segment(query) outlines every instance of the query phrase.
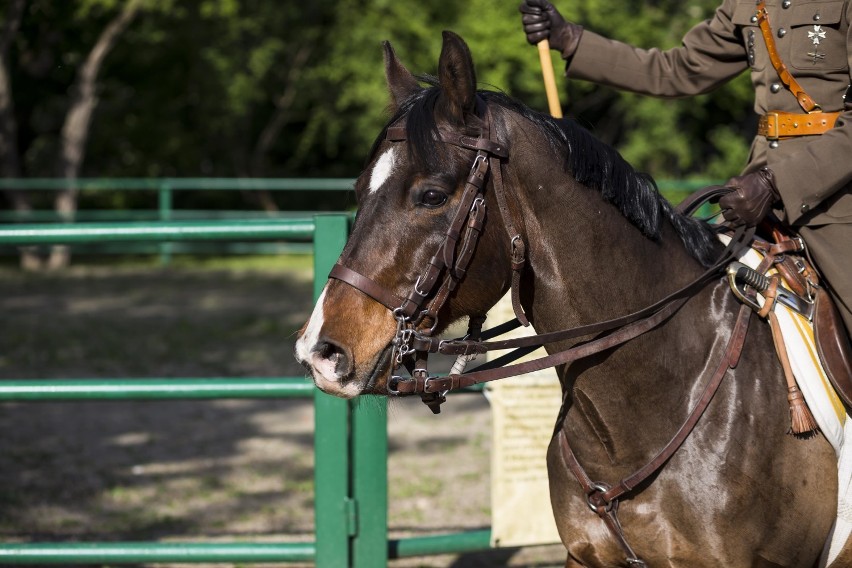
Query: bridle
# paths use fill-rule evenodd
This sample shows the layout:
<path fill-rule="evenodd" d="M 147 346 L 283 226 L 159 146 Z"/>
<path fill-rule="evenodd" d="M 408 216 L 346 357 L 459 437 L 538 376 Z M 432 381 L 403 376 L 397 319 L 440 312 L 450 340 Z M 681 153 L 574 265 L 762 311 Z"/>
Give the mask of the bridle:
<path fill-rule="evenodd" d="M 436 135 L 439 141 L 476 152 L 455 214 L 441 244 L 405 298 L 400 297 L 368 277 L 346 266 L 342 258 L 330 272 L 329 277 L 346 282 L 391 310 L 397 323 L 397 330 L 393 340 L 392 364 L 394 370 L 405 364 L 418 384 L 428 384 L 430 380 L 427 365 L 429 353 L 440 352 L 440 349 L 422 349 L 424 341 L 430 345 L 438 323 L 438 314 L 450 295 L 464 277 L 483 229 L 486 212 L 485 190 L 489 172 L 510 241 L 512 270 L 512 302 L 518 325 L 530 325 L 519 303 L 520 276 L 525 264 L 526 243 L 509 208 L 501 171 L 501 161 L 509 157 L 509 148 L 493 136 L 491 113 L 484 101 L 477 95 L 476 108 L 483 124 L 478 138 L 439 128 Z M 429 389 L 417 392 L 434 413 L 438 413 L 447 393 Z M 387 129 L 386 140 L 393 142 L 408 140 L 405 126 L 392 126 Z M 409 379 L 394 375 L 388 383 L 388 394 L 398 396 L 415 393 L 396 389 Z M 467 339 L 479 340 L 484 317 L 473 317 Z"/>
<path fill-rule="evenodd" d="M 704 286 L 717 278 L 752 238 L 755 230 L 739 227 L 715 263 L 694 280 L 650 306 L 618 318 L 554 332 L 500 341 L 487 341 L 522 325 L 530 325 L 520 304 L 520 277 L 525 265 L 526 241 L 508 205 L 508 194 L 502 178 L 502 161 L 509 158 L 509 147 L 495 138 L 490 108 L 477 95 L 477 113 L 484 122 L 480 136 L 473 137 L 438 128 L 436 140 L 476 152 L 457 210 L 442 242 L 406 297 L 400 297 L 368 277 L 346 266 L 344 257 L 333 267 L 328 277 L 345 282 L 391 310 L 397 323 L 392 355 L 393 371 L 404 365 L 410 370 L 410 377 L 392 376 L 388 383 L 388 394 L 395 396 L 418 395 L 437 414 L 449 391 L 569 363 L 618 346 L 655 328 L 671 317 Z M 512 271 L 511 297 L 516 319 L 482 332 L 483 317 L 471 317 L 468 335 L 461 339 L 447 340 L 432 337 L 438 325 L 438 313 L 465 275 L 484 225 L 486 206 L 485 192 L 489 174 L 510 242 Z M 601 517 L 625 553 L 629 565 L 644 566 L 625 539 L 617 514 L 619 500 L 662 467 L 686 439 L 708 406 L 728 370 L 736 368 L 747 331 L 751 310 L 743 304 L 732 330 L 728 344 L 699 401 L 673 438 L 650 462 L 614 485 L 593 481 L 575 458 L 563 427 L 558 434 L 562 458 L 585 491 L 589 507 Z M 465 357 L 508 348 L 514 351 L 483 364 L 470 371 L 452 372 L 445 376 L 430 376 L 427 369 L 428 354 L 435 353 Z M 512 365 L 513 361 L 542 346 L 590 336 L 594 338 L 540 358 Z M 686 200 L 677 208 L 682 214 L 691 214 L 706 201 L 712 201 L 728 190 L 720 187 L 713 187 Z M 386 140 L 394 142 L 407 140 L 405 126 L 392 126 L 387 129 Z"/>

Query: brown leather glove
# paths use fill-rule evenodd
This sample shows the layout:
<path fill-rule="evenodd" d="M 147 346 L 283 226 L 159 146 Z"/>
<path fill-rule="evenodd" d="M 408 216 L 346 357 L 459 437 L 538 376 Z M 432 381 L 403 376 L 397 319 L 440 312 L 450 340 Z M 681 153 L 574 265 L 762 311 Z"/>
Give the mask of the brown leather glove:
<path fill-rule="evenodd" d="M 756 172 L 731 178 L 725 185 L 733 190 L 721 198 L 719 204 L 724 218 L 736 226 L 744 224 L 748 227 L 756 226 L 770 211 L 773 205 L 780 200 L 780 195 L 775 185 L 773 172 L 765 167 Z"/>
<path fill-rule="evenodd" d="M 583 28 L 576 24 L 565 21 L 556 8 L 547 0 L 524 0 L 518 8 L 522 15 L 522 22 L 527 41 L 531 44 L 535 45 L 545 39 L 549 40 L 551 48 L 560 52 L 565 59 L 570 58 L 576 50 Z"/>

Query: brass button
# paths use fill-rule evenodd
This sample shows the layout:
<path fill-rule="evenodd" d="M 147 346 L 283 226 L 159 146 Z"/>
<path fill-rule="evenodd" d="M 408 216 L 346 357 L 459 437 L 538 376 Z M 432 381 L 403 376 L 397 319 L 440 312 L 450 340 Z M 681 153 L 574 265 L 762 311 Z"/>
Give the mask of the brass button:
<path fill-rule="evenodd" d="M 776 82 L 777 83 L 772 83 L 770 86 L 770 91 L 773 93 L 778 93 L 781 89 L 781 84 Z"/>

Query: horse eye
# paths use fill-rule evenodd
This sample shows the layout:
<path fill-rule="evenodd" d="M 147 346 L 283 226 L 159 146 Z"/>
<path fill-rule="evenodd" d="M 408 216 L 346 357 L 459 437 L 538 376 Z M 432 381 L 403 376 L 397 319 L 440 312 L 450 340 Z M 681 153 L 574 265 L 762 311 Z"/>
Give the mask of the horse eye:
<path fill-rule="evenodd" d="M 421 199 L 422 204 L 428 207 L 438 207 L 444 204 L 447 200 L 447 195 L 439 190 L 429 189 L 422 194 Z"/>

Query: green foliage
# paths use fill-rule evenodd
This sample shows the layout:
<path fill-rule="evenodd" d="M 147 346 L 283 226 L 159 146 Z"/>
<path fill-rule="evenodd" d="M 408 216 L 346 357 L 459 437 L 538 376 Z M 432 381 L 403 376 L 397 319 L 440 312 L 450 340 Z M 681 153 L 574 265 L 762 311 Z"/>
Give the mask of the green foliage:
<path fill-rule="evenodd" d="M 401 60 L 415 73 L 435 74 L 443 29 L 460 34 L 471 47 L 481 86 L 504 91 L 535 108 L 547 110 L 536 48 L 525 43 L 516 2 L 432 0 L 316 0 L 310 3 L 263 0 L 138 0 L 142 10 L 105 60 L 83 176 L 356 176 L 372 142 L 385 120 L 388 96 L 384 78 L 381 41 L 390 40 Z M 675 101 L 653 100 L 563 78 L 562 61 L 554 54 L 564 110 L 607 142 L 615 145 L 632 164 L 660 178 L 723 177 L 735 174 L 744 163 L 754 123 L 751 113 L 752 90 L 746 75 L 710 95 Z M 11 47 L 10 64 L 25 172 L 32 176 L 51 175 L 74 74 L 105 25 L 124 4 L 116 0 L 30 0 L 20 32 Z M 641 46 L 667 48 L 678 45 L 684 33 L 699 20 L 711 17 L 719 0 L 697 0 L 686 6 L 680 0 L 575 0 L 556 3 L 566 17 L 604 35 Z M 269 131 L 275 133 L 268 148 L 260 142 Z"/>

